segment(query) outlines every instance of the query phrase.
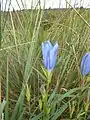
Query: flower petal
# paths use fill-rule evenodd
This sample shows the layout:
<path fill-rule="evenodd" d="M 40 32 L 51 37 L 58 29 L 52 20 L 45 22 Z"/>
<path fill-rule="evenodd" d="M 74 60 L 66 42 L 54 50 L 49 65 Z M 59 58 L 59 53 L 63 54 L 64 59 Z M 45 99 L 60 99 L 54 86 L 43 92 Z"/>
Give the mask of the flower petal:
<path fill-rule="evenodd" d="M 54 67 L 56 62 L 58 47 L 58 43 L 56 43 L 53 47 L 51 44 L 49 40 L 44 43 L 42 43 L 42 50 L 43 60 L 44 64 L 48 71 L 51 71 Z"/>
<path fill-rule="evenodd" d="M 90 73 L 90 52 L 86 53 L 82 59 L 81 64 L 81 71 L 82 75 L 88 75 L 86 74 Z"/>
<path fill-rule="evenodd" d="M 49 40 L 44 43 L 45 48 L 49 48 L 51 50 L 53 47 Z"/>
<path fill-rule="evenodd" d="M 42 48 L 43 60 L 44 64 L 47 69 L 49 69 L 50 59 L 49 61 L 50 54 L 49 56 L 50 52 L 49 51 L 53 48 L 50 42 L 51 41 L 47 41 L 44 43 L 42 43 Z"/>
<path fill-rule="evenodd" d="M 58 43 L 56 43 L 53 48 L 50 52 L 50 64 L 49 69 L 53 69 L 55 65 L 57 56 L 58 48 Z"/>

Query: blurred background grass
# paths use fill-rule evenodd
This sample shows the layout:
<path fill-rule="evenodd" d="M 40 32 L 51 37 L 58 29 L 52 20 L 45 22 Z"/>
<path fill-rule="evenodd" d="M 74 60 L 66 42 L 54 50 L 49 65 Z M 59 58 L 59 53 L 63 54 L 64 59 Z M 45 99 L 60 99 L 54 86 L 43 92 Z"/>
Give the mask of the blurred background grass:
<path fill-rule="evenodd" d="M 42 60 L 41 47 L 41 43 L 47 40 L 51 40 L 52 44 L 57 40 L 59 45 L 58 57 L 56 65 L 53 73 L 52 83 L 49 90 L 53 91 L 56 87 L 59 94 L 63 94 L 70 90 L 75 88 L 79 88 L 79 91 L 76 91 L 73 95 L 68 97 L 64 99 L 59 103 L 60 105 L 69 102 L 67 109 L 64 110 L 58 119 L 77 119 L 82 120 L 86 119 L 84 115 L 85 109 L 85 99 L 87 102 L 87 96 L 88 98 L 87 91 L 89 86 L 90 88 L 90 83 L 86 81 L 81 75 L 80 70 L 80 64 L 82 56 L 88 51 L 90 51 L 90 28 L 89 24 L 90 22 L 90 9 L 79 8 L 77 9 L 70 8 L 66 9 L 54 9 L 44 10 L 40 9 L 23 10 L 19 11 L 7 12 L 1 12 L 1 29 L 2 37 L 1 41 L 0 58 L 0 77 L 2 85 L 2 101 L 4 98 L 8 101 L 7 114 L 9 114 L 9 118 L 5 120 L 20 120 L 24 119 L 24 120 L 28 119 L 29 120 L 32 112 L 32 116 L 39 114 L 39 110 L 38 101 L 41 95 L 40 90 L 41 84 L 45 83 L 45 78 L 43 73 L 41 69 L 41 65 L 43 64 Z M 32 101 L 28 102 L 25 95 L 25 87 L 28 83 L 29 88 L 31 86 L 31 100 Z M 87 117 L 89 114 L 87 112 Z M 90 106 L 87 108 L 90 109 Z M 23 115 L 24 113 L 24 117 L 22 117 Z"/>

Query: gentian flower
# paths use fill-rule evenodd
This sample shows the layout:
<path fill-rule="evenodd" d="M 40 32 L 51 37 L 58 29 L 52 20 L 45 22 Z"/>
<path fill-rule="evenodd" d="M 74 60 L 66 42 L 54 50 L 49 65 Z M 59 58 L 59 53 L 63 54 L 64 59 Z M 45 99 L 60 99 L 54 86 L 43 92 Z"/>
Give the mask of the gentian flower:
<path fill-rule="evenodd" d="M 90 52 L 89 52 L 85 54 L 82 59 L 81 64 L 81 71 L 82 75 L 86 75 L 90 73 Z"/>
<path fill-rule="evenodd" d="M 57 41 L 53 47 L 50 42 L 51 41 L 47 41 L 44 43 L 42 43 L 42 49 L 43 61 L 45 66 L 48 71 L 52 71 L 56 63 L 57 55 L 58 49 L 58 45 Z"/>

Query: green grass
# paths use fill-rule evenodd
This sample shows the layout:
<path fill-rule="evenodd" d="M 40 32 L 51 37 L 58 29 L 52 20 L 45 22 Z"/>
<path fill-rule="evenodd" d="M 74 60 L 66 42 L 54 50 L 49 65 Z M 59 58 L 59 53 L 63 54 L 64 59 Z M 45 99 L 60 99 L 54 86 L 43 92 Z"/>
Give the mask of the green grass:
<path fill-rule="evenodd" d="M 50 86 L 50 97 L 48 101 L 50 103 L 54 106 L 50 114 L 49 118 L 50 120 L 71 119 L 86 120 L 86 114 L 89 118 L 90 102 L 90 95 L 88 94 L 88 90 L 90 87 L 90 82 L 86 81 L 87 77 L 83 78 L 80 72 L 80 64 L 82 56 L 88 51 L 90 51 L 90 28 L 89 24 L 90 20 L 90 9 L 81 9 L 45 10 L 37 9 L 39 10 L 28 10 L 12 12 L 2 13 L 2 36 L 0 54 L 0 76 L 2 84 L 2 101 L 5 97 L 6 102 L 7 100 L 5 111 L 6 115 L 5 120 L 41 120 L 39 116 L 44 116 L 43 112 L 40 112 L 39 107 L 39 100 L 41 96 L 40 89 L 41 85 L 45 83 L 46 79 L 41 68 L 42 63 L 43 64 L 42 60 L 41 47 L 41 43 L 49 39 L 53 43 L 58 40 L 59 46 L 58 57 L 57 62 L 55 68 L 53 72 L 52 83 Z M 26 93 L 26 88 L 27 84 L 30 89 L 31 96 L 31 100 L 27 102 Z M 89 106 L 85 111 L 87 105 Z"/>

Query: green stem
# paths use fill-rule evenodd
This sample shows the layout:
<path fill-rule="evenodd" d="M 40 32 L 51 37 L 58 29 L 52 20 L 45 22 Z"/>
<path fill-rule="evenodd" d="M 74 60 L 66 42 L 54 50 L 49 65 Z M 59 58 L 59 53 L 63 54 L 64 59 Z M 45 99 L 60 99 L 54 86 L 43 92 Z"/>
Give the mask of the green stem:
<path fill-rule="evenodd" d="M 52 76 L 51 72 L 48 72 L 47 81 L 47 91 L 49 88 L 49 86 L 51 82 L 51 78 Z"/>
<path fill-rule="evenodd" d="M 28 102 L 29 108 L 29 113 L 31 117 L 31 110 L 30 106 L 31 108 L 30 102 Z"/>
<path fill-rule="evenodd" d="M 7 71 L 6 84 L 6 101 L 5 114 L 5 120 L 9 120 L 8 115 L 8 86 L 9 88 L 8 81 L 8 57 L 7 59 Z"/>
<path fill-rule="evenodd" d="M 0 78 L 0 105 L 1 103 L 1 76 Z"/>

